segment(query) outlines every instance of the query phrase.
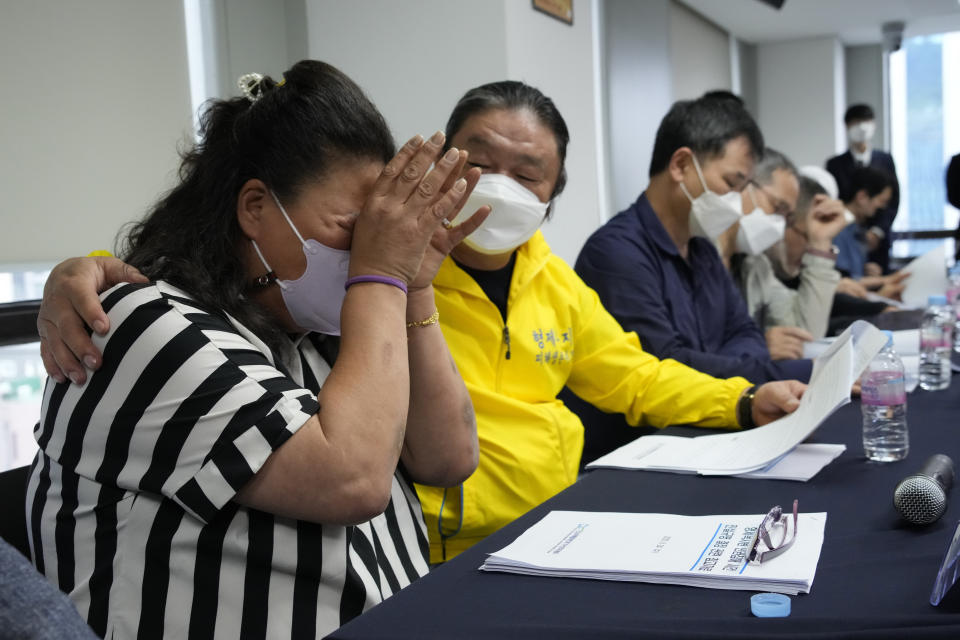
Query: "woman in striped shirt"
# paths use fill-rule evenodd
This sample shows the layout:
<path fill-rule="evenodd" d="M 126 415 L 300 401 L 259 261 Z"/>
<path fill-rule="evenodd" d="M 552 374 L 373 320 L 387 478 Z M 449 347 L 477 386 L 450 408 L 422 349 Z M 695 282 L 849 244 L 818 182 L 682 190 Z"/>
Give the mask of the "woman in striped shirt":
<path fill-rule="evenodd" d="M 438 328 L 431 282 L 445 254 L 482 221 L 485 211 L 455 229 L 446 228 L 479 177 L 478 169 L 459 177 L 467 154 L 454 150 L 441 155 L 443 136 L 411 139 L 397 154 L 383 117 L 350 79 L 329 65 L 305 60 L 291 68 L 279 83 L 253 75 L 240 79 L 245 97 L 212 102 L 203 117 L 203 140 L 184 156 L 179 183 L 128 236 L 124 258 L 150 280 L 116 286 L 101 296 L 110 330 L 94 338 L 103 354 L 103 365 L 79 386 L 51 379 L 45 392 L 27 504 L 34 561 L 72 600 L 97 633 L 110 637 L 312 638 L 330 631 L 427 572 L 426 533 L 412 481 L 455 486 L 477 467 L 477 440 L 472 406 Z"/>

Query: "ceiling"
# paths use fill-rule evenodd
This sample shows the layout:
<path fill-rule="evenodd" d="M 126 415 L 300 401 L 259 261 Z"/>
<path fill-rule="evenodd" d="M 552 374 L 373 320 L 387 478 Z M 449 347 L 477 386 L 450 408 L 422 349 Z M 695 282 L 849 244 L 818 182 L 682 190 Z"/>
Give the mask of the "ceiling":
<path fill-rule="evenodd" d="M 686 5 L 740 39 L 752 43 L 822 36 L 838 36 L 843 43 L 853 45 L 881 42 L 881 26 L 885 21 L 906 21 L 905 37 L 956 30 L 960 30 L 960 0 L 786 0 L 782 10 L 777 10 L 758 0 L 679 0 Z"/>

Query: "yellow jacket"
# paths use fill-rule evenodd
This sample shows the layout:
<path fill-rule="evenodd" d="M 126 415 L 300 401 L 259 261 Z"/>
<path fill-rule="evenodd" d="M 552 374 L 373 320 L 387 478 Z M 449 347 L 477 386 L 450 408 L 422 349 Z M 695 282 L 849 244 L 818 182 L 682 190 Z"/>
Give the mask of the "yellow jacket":
<path fill-rule="evenodd" d="M 565 385 L 587 401 L 605 411 L 625 413 L 630 424 L 666 425 L 692 423 L 703 426 L 736 427 L 736 399 L 751 384 L 742 378 L 720 380 L 698 372 L 673 360 L 660 360 L 644 352 L 635 333 L 626 333 L 602 306 L 598 297 L 563 260 L 552 254 L 540 231 L 518 250 L 507 305 L 507 324 L 476 282 L 448 257 L 433 280 L 442 331 L 473 401 L 477 422 L 480 456 L 478 469 L 463 485 L 463 507 L 458 490 L 416 485 L 430 536 L 431 563 L 444 558 L 437 525 L 444 494 L 443 527 L 446 534 L 456 529 L 462 512 L 460 531 L 445 541 L 447 560 L 575 482 L 583 445 L 583 427 L 578 417 L 556 398 Z"/>

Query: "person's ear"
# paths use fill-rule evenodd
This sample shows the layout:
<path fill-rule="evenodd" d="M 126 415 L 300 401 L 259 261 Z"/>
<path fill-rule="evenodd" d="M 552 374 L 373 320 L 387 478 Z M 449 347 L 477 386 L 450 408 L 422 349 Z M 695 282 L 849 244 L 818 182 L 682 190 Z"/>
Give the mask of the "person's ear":
<path fill-rule="evenodd" d="M 240 228 L 248 239 L 257 240 L 261 237 L 266 220 L 265 215 L 268 204 L 273 202 L 266 185 L 260 179 L 249 179 L 241 188 L 237 198 L 237 217 Z"/>
<path fill-rule="evenodd" d="M 688 147 L 679 147 L 671 156 L 668 166 L 668 171 L 671 177 L 675 182 L 679 183 L 683 182 L 686 173 L 691 170 L 695 171 L 693 164 L 693 151 Z"/>

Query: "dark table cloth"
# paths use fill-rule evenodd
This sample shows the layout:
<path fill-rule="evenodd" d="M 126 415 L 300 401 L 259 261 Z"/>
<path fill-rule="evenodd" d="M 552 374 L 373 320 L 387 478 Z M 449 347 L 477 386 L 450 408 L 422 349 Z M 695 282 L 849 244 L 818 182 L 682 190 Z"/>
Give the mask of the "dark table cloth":
<path fill-rule="evenodd" d="M 857 401 L 840 409 L 811 437 L 811 442 L 846 443 L 847 451 L 808 482 L 705 477 L 637 471 L 599 470 L 588 473 L 577 483 L 424 578 L 335 632 L 333 638 L 745 638 L 960 638 L 960 585 L 951 591 L 938 608 L 928 603 L 936 573 L 960 517 L 960 488 L 951 491 L 946 516 L 928 527 L 914 527 L 900 520 L 892 505 L 893 489 L 902 478 L 917 471 L 932 453 L 945 453 L 960 465 L 960 377 L 955 377 L 951 389 L 939 392 L 918 391 L 907 398 L 911 449 L 906 460 L 887 464 L 868 462 L 862 454 L 860 406 Z M 753 592 L 578 579 L 531 577 L 477 571 L 487 554 L 504 547 L 551 510 L 577 510 L 675 513 L 688 515 L 764 513 L 776 503 L 788 508 L 797 497 L 801 512 L 828 512 L 825 539 L 811 593 L 792 596 L 792 615 L 779 619 L 753 618 L 748 601 Z M 667 432 L 688 433 L 690 428 L 673 428 Z"/>

